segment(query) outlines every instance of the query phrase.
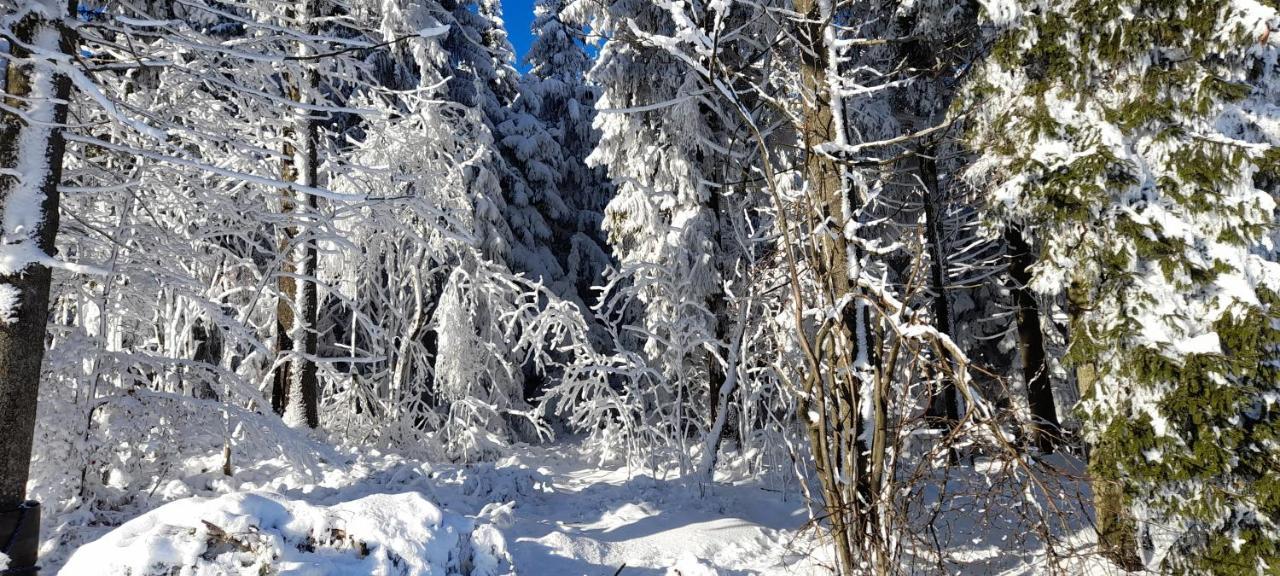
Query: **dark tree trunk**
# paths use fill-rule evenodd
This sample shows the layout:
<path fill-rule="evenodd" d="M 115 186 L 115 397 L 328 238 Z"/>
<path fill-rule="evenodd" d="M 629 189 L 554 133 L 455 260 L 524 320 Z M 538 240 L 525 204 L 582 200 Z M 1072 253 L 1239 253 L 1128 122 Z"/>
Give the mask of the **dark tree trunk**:
<path fill-rule="evenodd" d="M 222 354 L 222 341 L 220 331 L 216 323 L 208 328 L 202 320 L 197 320 L 192 327 L 192 339 L 197 342 L 193 357 L 194 361 L 210 365 L 216 367 L 220 365 Z M 203 375 L 204 371 L 196 369 L 197 380 L 192 387 L 192 393 L 194 397 L 207 400 L 219 401 L 219 396 L 212 386 L 208 377 Z"/>
<path fill-rule="evenodd" d="M 920 176 L 926 188 L 926 196 L 924 203 L 927 231 L 927 243 L 931 266 L 931 289 L 934 293 L 933 312 L 935 325 L 938 330 L 950 337 L 955 337 L 953 316 L 949 296 L 947 249 L 944 245 L 944 225 L 939 213 L 944 206 L 939 187 L 935 157 L 937 146 L 929 146 L 918 157 Z M 944 375 L 940 386 L 930 399 L 928 415 L 944 427 L 951 427 L 959 418 L 957 393 L 954 382 Z"/>
<path fill-rule="evenodd" d="M 37 249 L 42 255 L 55 255 L 55 239 L 59 222 L 59 200 L 57 187 L 60 183 L 65 145 L 60 126 L 66 122 L 70 80 L 58 74 L 23 46 L 44 44 L 42 38 L 51 32 L 58 35 L 57 51 L 66 55 L 74 52 L 73 31 L 33 11 L 22 16 L 9 28 L 16 42 L 9 42 L 12 55 L 20 60 L 8 62 L 4 86 L 6 109 L 19 110 L 38 121 L 30 124 L 20 116 L 0 109 L 0 190 L 0 202 L 6 222 L 14 211 L 30 211 L 37 202 L 41 211 L 33 228 L 0 230 L 5 250 Z M 24 507 L 34 433 L 41 365 L 43 358 L 50 297 L 51 268 L 32 261 L 19 268 L 0 275 L 0 284 L 11 297 L 10 317 L 0 321 L 0 439 L 0 522 L 1 538 L 14 544 L 5 551 L 10 555 L 10 569 L 26 568 L 35 565 L 38 528 L 38 507 Z M 40 166 L 35 171 L 27 160 L 38 157 Z M 69 15 L 74 3 L 64 9 Z"/>
<path fill-rule="evenodd" d="M 282 253 L 281 271 L 277 279 L 277 289 L 278 295 L 276 311 L 275 334 L 275 344 L 277 355 L 287 355 L 293 350 L 293 342 L 290 336 L 294 322 L 293 302 L 296 298 L 296 287 L 292 276 L 293 268 L 287 251 Z M 285 361 L 279 364 L 273 379 L 271 402 L 273 411 L 279 415 L 283 415 L 287 405 L 289 385 L 293 361 Z M 293 233 L 292 229 L 286 229 L 280 244 L 282 250 L 287 250 L 292 241 Z M 292 202 L 286 200 L 282 209 L 287 212 L 292 210 Z"/>
<path fill-rule="evenodd" d="M 1012 289 L 1016 299 L 1016 319 L 1023 372 L 1032 419 L 1034 440 L 1043 452 L 1052 452 L 1060 435 L 1060 428 L 1046 362 L 1046 357 L 1037 302 L 1028 286 L 1031 279 L 1030 267 L 1035 264 L 1035 257 L 1023 236 L 1020 228 L 1010 227 L 1005 230 L 1005 238 L 1008 248 L 1010 277 L 1013 281 Z"/>

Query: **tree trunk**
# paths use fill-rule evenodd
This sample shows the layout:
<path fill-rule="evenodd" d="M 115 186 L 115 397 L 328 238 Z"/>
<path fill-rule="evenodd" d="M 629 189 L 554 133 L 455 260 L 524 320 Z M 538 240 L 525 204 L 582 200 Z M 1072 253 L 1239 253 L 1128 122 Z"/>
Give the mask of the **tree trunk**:
<path fill-rule="evenodd" d="M 295 323 L 293 303 L 296 299 L 296 286 L 292 275 L 294 271 L 289 251 L 295 232 L 290 226 L 283 230 L 283 237 L 279 244 L 282 255 L 281 270 L 277 278 L 277 300 L 275 330 L 275 344 L 277 354 L 283 356 L 293 351 L 292 328 Z M 284 415 L 288 400 L 289 386 L 293 364 L 291 360 L 286 360 L 280 363 L 274 375 L 271 401 L 273 411 L 279 415 Z M 285 192 L 282 201 L 282 212 L 293 212 L 293 203 L 289 193 Z"/>
<path fill-rule="evenodd" d="M 861 381 L 858 372 L 871 364 L 870 328 L 865 303 L 857 299 L 842 309 L 838 323 L 816 343 L 816 352 L 826 360 L 826 373 L 809 375 L 813 406 L 801 417 L 809 422 L 808 430 L 842 575 L 855 574 L 854 567 L 874 560 L 864 556 L 874 531 L 878 481 L 874 479 L 871 461 L 877 457 L 864 442 L 861 403 L 874 400 L 859 397 Z M 818 0 L 797 0 L 795 7 L 800 16 L 797 35 L 804 48 L 800 53 L 802 105 L 801 143 L 805 152 L 804 173 L 813 206 L 808 207 L 811 228 L 818 241 L 816 253 L 808 255 L 819 278 L 825 301 L 833 306 L 858 290 L 850 275 L 850 246 L 844 228 L 854 213 L 853 199 L 847 196 L 842 169 L 834 159 L 816 152 L 817 147 L 828 142 L 843 142 L 841 111 L 832 108 L 841 101 L 832 95 L 827 84 L 829 54 L 824 37 L 832 16 Z M 877 401 L 873 414 L 882 414 Z M 816 421 L 808 414 L 817 414 Z"/>
<path fill-rule="evenodd" d="M 953 316 L 948 293 L 948 269 L 947 252 L 944 244 L 944 225 L 939 214 L 942 198 L 939 189 L 936 162 L 936 146 L 930 145 L 918 157 L 918 170 L 926 189 L 924 204 L 927 230 L 927 241 L 931 267 L 931 289 L 934 293 L 933 306 L 934 323 L 938 330 L 949 337 L 955 337 Z M 930 399 L 928 416 L 944 428 L 950 428 L 959 418 L 957 393 L 954 383 L 944 375 L 940 386 Z"/>
<path fill-rule="evenodd" d="M 707 308 L 712 314 L 715 325 L 714 331 L 717 342 L 725 342 L 729 320 L 726 316 L 726 296 L 722 284 L 723 274 L 718 259 L 712 259 L 717 276 L 717 287 L 707 298 Z M 708 394 L 709 431 L 713 428 L 719 414 L 720 394 L 726 379 L 724 368 L 714 354 L 708 351 L 706 357 L 709 383 Z M 722 209 L 722 199 L 720 191 L 712 190 L 709 196 L 707 209 L 715 216 L 715 226 L 712 237 L 717 250 L 724 249 L 722 234 L 723 225 L 721 221 Z M 718 448 L 720 439 L 715 437 L 713 444 Z M 715 455 L 710 454 L 705 455 L 714 459 Z"/>
<path fill-rule="evenodd" d="M 280 354 L 290 349 L 293 357 L 279 368 L 273 386 L 273 408 L 291 424 L 304 424 L 312 429 L 318 427 L 318 375 L 314 359 L 317 349 L 317 289 L 316 284 L 318 257 L 315 239 L 306 237 L 306 231 L 295 228 L 286 233 L 286 248 L 300 236 L 304 236 L 285 256 L 291 263 L 278 280 L 281 299 L 277 309 L 277 350 Z M 299 108 L 296 125 L 285 133 L 297 144 L 287 143 L 284 148 L 285 157 L 283 178 L 303 186 L 316 186 L 318 170 L 318 126 L 312 112 Z M 304 104 L 318 92 L 319 76 L 312 63 L 303 61 L 301 77 L 287 80 L 290 100 Z M 299 190 L 285 192 L 281 210 L 294 212 L 299 222 L 312 218 L 318 206 L 316 196 Z M 313 20 L 316 10 L 315 0 L 305 0 L 293 13 L 295 20 L 303 25 L 308 36 L 317 32 Z M 310 55 L 310 49 L 303 44 L 298 53 L 302 56 Z M 293 305 L 291 310 L 286 310 L 290 299 Z M 292 272 L 295 277 L 289 278 L 287 272 Z"/>
<path fill-rule="evenodd" d="M 1092 476 L 1092 487 L 1099 544 L 1103 555 L 1126 570 L 1136 571 L 1142 568 L 1142 561 L 1138 552 L 1136 523 L 1130 511 L 1121 481 L 1097 470 L 1095 466 L 1091 466 Z M 1094 366 L 1090 364 L 1083 364 L 1077 368 L 1077 380 L 1082 396 L 1088 393 L 1094 384 L 1097 376 Z"/>
<path fill-rule="evenodd" d="M 58 193 L 65 145 L 61 130 L 66 120 L 70 81 L 24 46 L 33 46 L 56 54 L 74 53 L 73 31 L 33 9 L 12 21 L 10 51 L 15 60 L 8 60 L 4 88 L 6 110 L 0 110 L 0 194 L 4 227 L 0 232 L 0 251 L 8 261 L 0 272 L 0 381 L 0 466 L 0 525 L 5 531 L 0 537 L 14 545 L 5 551 L 11 556 L 10 570 L 31 567 L 36 561 L 35 533 L 39 517 L 23 506 L 29 472 L 50 296 L 51 270 L 41 259 L 53 256 L 59 220 Z M 46 9 L 45 14 L 69 13 L 73 7 L 46 0 L 29 3 Z M 7 110 L 22 110 L 28 120 Z"/>
<path fill-rule="evenodd" d="M 192 340 L 196 342 L 196 346 L 192 358 L 196 362 L 207 364 L 216 367 L 220 365 L 222 356 L 222 341 L 219 327 L 213 322 L 207 327 L 202 319 L 197 319 L 191 328 Z M 197 380 L 192 386 L 192 393 L 194 397 L 207 400 L 219 401 L 219 397 L 203 370 L 195 369 Z M 194 371 L 188 368 L 187 373 Z"/>
<path fill-rule="evenodd" d="M 1032 434 L 1040 450 L 1047 453 L 1052 452 L 1060 435 L 1060 427 L 1049 376 L 1037 302 L 1028 285 L 1031 279 L 1030 267 L 1035 263 L 1035 258 L 1019 227 L 1008 227 L 1004 233 L 1009 256 L 1009 273 L 1013 283 L 1012 289 L 1015 295 L 1017 310 L 1016 319 L 1023 373 L 1032 420 Z"/>

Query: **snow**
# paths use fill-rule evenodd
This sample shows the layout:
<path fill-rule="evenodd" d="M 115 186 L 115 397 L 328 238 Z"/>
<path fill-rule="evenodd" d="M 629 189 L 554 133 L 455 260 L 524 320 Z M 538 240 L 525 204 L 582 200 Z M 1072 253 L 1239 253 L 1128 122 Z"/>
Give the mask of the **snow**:
<path fill-rule="evenodd" d="M 825 551 L 806 527 L 808 517 L 801 496 L 749 481 L 732 482 L 723 470 L 718 484 L 705 487 L 705 497 L 696 486 L 625 468 L 598 468 L 589 449 L 581 444 L 557 447 L 529 447 L 491 470 L 496 475 L 520 474 L 521 469 L 537 475 L 540 487 L 515 502 L 511 526 L 506 532 L 516 566 L 522 576 L 567 576 L 611 574 L 625 563 L 623 574 L 745 574 L 775 575 L 821 573 L 818 562 Z"/>
<path fill-rule="evenodd" d="M 51 574 L 84 575 L 115 574 L 257 574 L 265 567 L 282 574 L 345 575 L 349 574 L 505 576 L 513 572 L 506 536 L 484 516 L 479 503 L 521 492 L 525 485 L 489 476 L 486 482 L 451 476 L 456 482 L 441 481 L 441 469 L 366 446 L 336 448 L 318 440 L 312 431 L 287 428 L 274 416 L 242 415 L 248 420 L 237 426 L 245 436 L 232 450 L 233 475 L 221 474 L 223 455 L 216 438 L 205 438 L 208 425 L 220 419 L 197 409 L 192 417 L 180 418 L 170 424 L 187 443 L 161 447 L 153 440 L 134 441 L 163 450 L 172 463 L 157 472 L 136 461 L 128 472 L 113 468 L 105 486 L 85 486 L 86 503 L 73 498 L 65 508 L 50 507 L 42 532 L 42 566 Z M 60 487 L 36 485 L 32 494 L 45 494 Z M 156 405 L 139 406 L 148 414 L 159 411 Z M 145 424 L 149 418 L 131 418 Z"/>
<path fill-rule="evenodd" d="M 300 390 L 291 390 L 292 394 L 290 401 L 285 408 L 285 412 L 281 417 L 286 426 L 297 429 L 301 429 L 306 426 L 306 422 L 304 410 L 302 404 Z"/>
<path fill-rule="evenodd" d="M 47 150 L 55 120 L 55 85 L 53 72 L 46 66 L 35 67 L 31 74 L 29 99 L 31 104 L 27 111 L 28 123 L 19 133 L 17 145 L 19 152 L 15 167 L 17 180 L 3 199 L 3 221 L 0 230 L 0 276 L 18 274 L 31 264 L 50 259 L 37 245 L 37 236 L 42 228 L 45 216 L 43 206 L 45 196 L 43 188 L 49 176 L 50 168 Z M 54 26 L 42 26 L 34 35 L 33 48 L 56 52 L 61 36 Z"/>
<path fill-rule="evenodd" d="M 74 551 L 58 573 L 69 576 L 108 574 L 257 574 L 266 565 L 282 574 L 329 576 L 353 574 L 566 576 L 612 574 L 625 563 L 624 574 L 756 574 L 760 575 L 819 574 L 827 551 L 816 538 L 800 494 L 741 479 L 741 474 L 721 469 L 717 484 L 699 488 L 659 470 L 641 473 L 623 466 L 600 468 L 590 446 L 571 440 L 554 446 L 522 447 L 517 454 L 494 464 L 430 465 L 377 454 L 329 455 L 337 462 L 322 464 L 321 483 L 306 482 L 276 460 L 253 464 L 222 487 L 232 491 L 216 496 L 188 496 L 208 483 L 202 474 L 163 489 L 178 499 L 141 514 Z"/>
<path fill-rule="evenodd" d="M 21 291 L 16 287 L 7 283 L 0 283 L 0 324 L 12 324 L 17 322 L 21 303 Z"/>
<path fill-rule="evenodd" d="M 978 227 L 1019 223 L 1039 260 L 1032 271 L 1060 413 L 1078 403 L 1062 351 L 1083 329 L 1127 330 L 1086 364 L 1099 370 L 1086 419 L 1145 417 L 1161 444 L 1138 453 L 1151 467 L 1176 464 L 1181 421 L 1164 411 L 1170 385 L 1136 386 L 1119 369 L 1127 351 L 1144 346 L 1171 360 L 1236 352 L 1237 339 L 1218 336 L 1219 321 L 1267 306 L 1261 287 L 1280 288 L 1272 185 L 1251 158 L 1280 143 L 1274 70 L 1280 18 L 1259 0 L 1228 0 L 1212 35 L 1215 76 L 1252 85 L 1253 93 L 1200 114 L 1180 108 L 1174 139 L 1119 125 L 1111 111 L 1141 90 L 1140 73 L 1171 46 L 1117 65 L 1085 92 L 1063 85 L 1027 94 L 1037 67 L 958 57 L 994 32 L 1035 44 L 1045 14 L 1063 15 L 1071 1 L 981 0 L 977 5 L 936 0 L 844 4 L 812 0 L 823 33 L 793 35 L 800 16 L 783 3 L 538 1 L 529 75 L 517 75 L 498 0 L 353 3 L 333 24 L 300 24 L 272 2 L 245 0 L 232 9 L 199 0 L 169 20 L 119 16 L 115 27 L 76 26 L 84 58 L 61 54 L 53 26 L 36 33 L 32 97 L 16 160 L 5 167 L 0 276 L 37 264 L 56 268 L 30 489 L 45 505 L 41 559 L 50 573 L 206 574 L 731 575 L 830 574 L 834 560 L 820 494 L 867 478 L 873 498 L 851 498 L 893 552 L 863 551 L 868 568 L 984 574 L 1100 573 L 1089 488 L 1076 437 L 1059 454 L 1036 454 L 1013 432 L 1026 422 L 1025 341 L 1013 330 L 1012 289 L 1000 239 L 969 238 Z M 817 153 L 885 153 L 885 171 L 842 169 L 842 205 L 812 210 L 810 160 Z M 1189 138 L 1241 149 L 1230 178 L 1206 193 L 1172 161 L 1188 148 Z M 911 423 L 938 382 L 952 382 L 966 400 L 951 435 Z M 1113 168 L 1075 184 L 1080 218 L 1036 218 L 1062 203 L 1034 190 L 1102 160 Z M 843 230 L 854 289 L 833 293 L 811 242 Z M 293 274 L 321 296 L 313 305 L 299 288 L 290 350 L 278 347 L 280 274 Z M 1120 288 L 1081 308 L 1063 292 L 1089 283 L 1110 260 L 1124 260 Z M 319 171 L 281 176 L 282 142 L 303 132 L 309 115 L 324 119 L 320 140 L 293 145 L 294 165 L 318 155 Z M 44 186 L 65 183 L 58 250 L 40 248 Z M 972 69 L 991 99 L 965 112 L 964 129 L 942 118 Z M 911 74 L 901 57 L 918 49 L 883 38 L 916 38 L 924 52 L 947 45 L 932 74 Z M 830 143 L 797 132 L 817 96 L 832 113 Z M 51 91 L 56 73 L 70 78 L 72 126 L 54 127 Z M 973 247 L 920 254 L 918 200 L 944 202 L 943 219 L 927 216 L 929 244 Z M 829 466 L 816 466 L 803 418 L 837 441 Z M 294 362 L 283 418 L 270 410 L 273 370 Z M 0 282 L 0 324 L 18 319 L 23 293 Z M 1006 146 L 955 148 L 968 130 L 1010 135 Z M 859 428 L 879 461 L 864 475 L 850 443 Z M 303 405 L 303 364 L 317 369 L 319 406 Z M 1154 537 L 1157 561 L 1188 526 L 1174 522 Z M 63 133 L 67 170 L 54 175 L 48 142 Z M 941 286 L 917 284 L 912 267 L 940 263 Z M 804 74 L 796 56 L 816 47 L 827 67 Z M 1030 130 L 1024 110 L 1034 103 L 1052 129 Z M 932 189 L 924 179 L 925 140 L 935 151 Z M 323 87 L 304 90 L 298 71 L 319 71 Z M 1246 411 L 1280 402 L 1269 388 Z M 1213 385 L 1237 386 L 1243 379 L 1212 373 Z M 1223 422 L 1248 430 L 1245 410 Z M 50 0 L 25 4 L 56 18 Z M 1168 93 L 1188 97 L 1199 90 L 1191 82 Z M 1121 5 L 1116 30 L 1137 16 Z M 1257 515 L 1242 502 L 1232 516 Z"/>
<path fill-rule="evenodd" d="M 718 576 L 718 572 L 691 554 L 685 554 L 666 572 L 666 576 Z"/>
<path fill-rule="evenodd" d="M 417 35 L 422 38 L 427 39 L 436 38 L 444 36 L 450 31 L 450 25 L 441 25 L 439 26 L 429 27 L 418 30 Z"/>
<path fill-rule="evenodd" d="M 1210 332 L 1197 336 L 1179 341 L 1175 344 L 1175 348 L 1179 354 L 1186 356 L 1194 354 L 1221 354 L 1221 344 L 1218 334 Z"/>
<path fill-rule="evenodd" d="M 267 564 L 282 574 L 456 574 L 482 576 L 596 576 L 616 573 L 654 576 L 699 574 L 776 576 L 827 573 L 834 555 L 812 523 L 803 491 L 792 483 L 750 472 L 751 452 L 726 454 L 711 484 L 679 476 L 677 462 L 640 469 L 619 460 L 600 462 L 600 444 L 583 438 L 560 438 L 554 444 L 512 446 L 512 455 L 495 462 L 470 464 L 424 463 L 363 446 L 329 447 L 305 430 L 289 429 L 278 422 L 261 438 L 250 435 L 236 451 L 233 477 L 216 472 L 221 455 L 215 444 L 204 457 L 195 452 L 145 490 L 144 469 L 107 481 L 121 492 L 140 492 L 136 506 L 114 505 L 115 510 L 51 509 L 44 559 L 45 570 L 70 576 L 108 574 L 255 574 Z M 940 512 L 935 524 L 950 566 L 965 573 L 1028 575 L 1047 573 L 1045 553 L 1017 516 L 1000 511 L 1021 509 L 1021 480 L 993 501 L 978 495 L 1003 481 L 1001 464 L 982 461 L 946 473 L 947 500 L 921 503 Z M 1068 567 L 1080 574 L 1111 574 L 1090 551 L 1095 540 L 1082 517 L 1064 517 L 1063 529 L 1073 529 L 1057 552 L 1080 555 Z M 1065 510 L 1082 487 L 1068 482 L 1050 489 L 1069 499 L 1055 504 Z M 100 503 L 120 501 L 99 487 L 89 496 Z M 185 438 L 199 421 L 187 419 L 176 430 Z M 1054 461 L 1063 470 L 1079 470 L 1080 463 Z"/>
<path fill-rule="evenodd" d="M 501 536 L 491 528 L 469 534 L 470 521 L 446 515 L 418 493 L 376 494 L 330 506 L 322 506 L 268 492 L 238 492 L 211 499 L 196 497 L 173 502 L 138 517 L 100 539 L 77 550 L 60 573 L 65 574 L 108 573 L 142 575 L 166 575 L 176 568 L 183 574 L 260 574 L 268 571 L 319 576 L 361 574 L 420 576 L 441 575 L 461 571 L 466 562 L 478 568 L 469 574 L 492 576 L 511 573 Z"/>
<path fill-rule="evenodd" d="M 988 19 L 997 27 L 1003 28 L 1016 24 L 1022 16 L 1022 4 L 1012 0 L 981 0 L 980 3 Z"/>

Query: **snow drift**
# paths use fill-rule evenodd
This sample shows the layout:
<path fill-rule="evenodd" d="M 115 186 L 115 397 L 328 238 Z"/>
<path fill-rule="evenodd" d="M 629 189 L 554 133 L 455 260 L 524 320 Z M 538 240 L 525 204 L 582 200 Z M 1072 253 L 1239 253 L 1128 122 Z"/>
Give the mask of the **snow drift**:
<path fill-rule="evenodd" d="M 167 575 L 254 575 L 269 574 L 319 576 L 359 574 L 386 576 L 500 576 L 514 574 L 503 536 L 490 525 L 477 525 L 470 519 L 445 512 L 418 493 L 374 494 L 329 506 L 316 505 L 269 492 L 237 492 L 214 498 L 193 497 L 169 503 L 130 521 L 96 541 L 79 548 L 60 573 L 64 575 L 116 574 L 134 576 Z"/>

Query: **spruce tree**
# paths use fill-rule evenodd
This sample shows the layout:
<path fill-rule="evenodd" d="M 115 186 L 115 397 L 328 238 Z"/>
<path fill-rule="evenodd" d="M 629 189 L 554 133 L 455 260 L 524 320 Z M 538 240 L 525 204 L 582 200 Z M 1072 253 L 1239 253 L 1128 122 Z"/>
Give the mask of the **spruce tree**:
<path fill-rule="evenodd" d="M 1051 2 L 986 2 L 985 17 L 997 32 L 989 57 L 967 92 L 971 111 L 970 144 L 980 155 L 969 176 L 987 191 L 987 213 L 995 224 L 1021 226 L 1040 248 L 1031 287 L 1046 295 L 1066 295 L 1070 320 L 1069 363 L 1075 366 L 1084 397 L 1082 411 L 1102 546 L 1107 554 L 1128 569 L 1143 564 L 1173 573 L 1253 574 L 1275 570 L 1280 548 L 1275 523 L 1280 516 L 1280 419 L 1275 400 L 1280 390 L 1280 269 L 1274 257 L 1277 145 L 1276 101 L 1277 11 L 1250 0 L 1108 0 Z"/>
<path fill-rule="evenodd" d="M 582 32 L 564 18 L 565 0 L 539 0 L 534 9 L 533 40 L 526 58 L 531 71 L 523 78 L 520 101 L 516 104 L 535 118 L 554 140 L 554 149 L 543 149 L 544 165 L 552 174 L 554 189 L 561 206 L 549 206 L 550 244 L 562 270 L 557 292 L 588 305 L 595 300 L 594 286 L 601 282 L 604 271 L 611 263 L 601 228 L 603 211 L 613 191 L 602 169 L 586 166 L 586 158 L 594 147 L 598 136 L 592 125 L 595 115 L 596 90 L 585 83 L 585 76 L 590 64 Z"/>
<path fill-rule="evenodd" d="M 638 109 L 633 112 L 601 112 L 594 123 L 602 135 L 587 162 L 606 170 L 618 189 L 604 211 L 604 231 L 642 309 L 643 320 L 631 332 L 643 335 L 646 359 L 665 376 L 663 386 L 653 389 L 648 411 L 670 431 L 703 425 L 680 404 L 707 405 L 715 395 L 709 371 L 714 361 L 706 350 L 719 347 L 717 333 L 724 309 L 713 304 L 723 290 L 724 248 L 717 241 L 719 217 L 715 204 L 721 192 L 715 188 L 727 163 L 716 161 L 717 148 L 723 149 L 727 133 L 718 129 L 715 117 L 687 94 L 707 93 L 707 81 L 662 47 L 653 45 L 638 34 L 674 35 L 677 24 L 668 12 L 648 2 L 629 0 L 607 7 L 591 5 L 591 28 L 615 39 L 604 45 L 588 77 L 602 89 L 599 109 Z"/>
<path fill-rule="evenodd" d="M 683 442 L 688 429 L 706 433 L 707 447 L 703 468 L 710 470 L 737 383 L 736 374 L 741 368 L 734 335 L 748 324 L 742 320 L 751 262 L 759 255 L 760 244 L 750 237 L 759 228 L 761 207 L 767 204 L 758 171 L 765 161 L 751 126 L 768 132 L 784 123 L 759 99 L 757 90 L 768 82 L 760 62 L 769 49 L 761 41 L 777 31 L 764 6 L 716 4 L 666 7 L 648 2 L 627 0 L 606 6 L 578 3 L 569 11 L 588 13 L 590 30 L 611 38 L 601 49 L 588 77 L 601 91 L 595 122 L 601 137 L 587 164 L 604 168 L 618 190 L 604 210 L 604 229 L 644 319 L 627 331 L 642 336 L 648 363 L 665 376 L 663 386 L 652 388 L 653 419 L 662 420 L 676 442 Z"/>

